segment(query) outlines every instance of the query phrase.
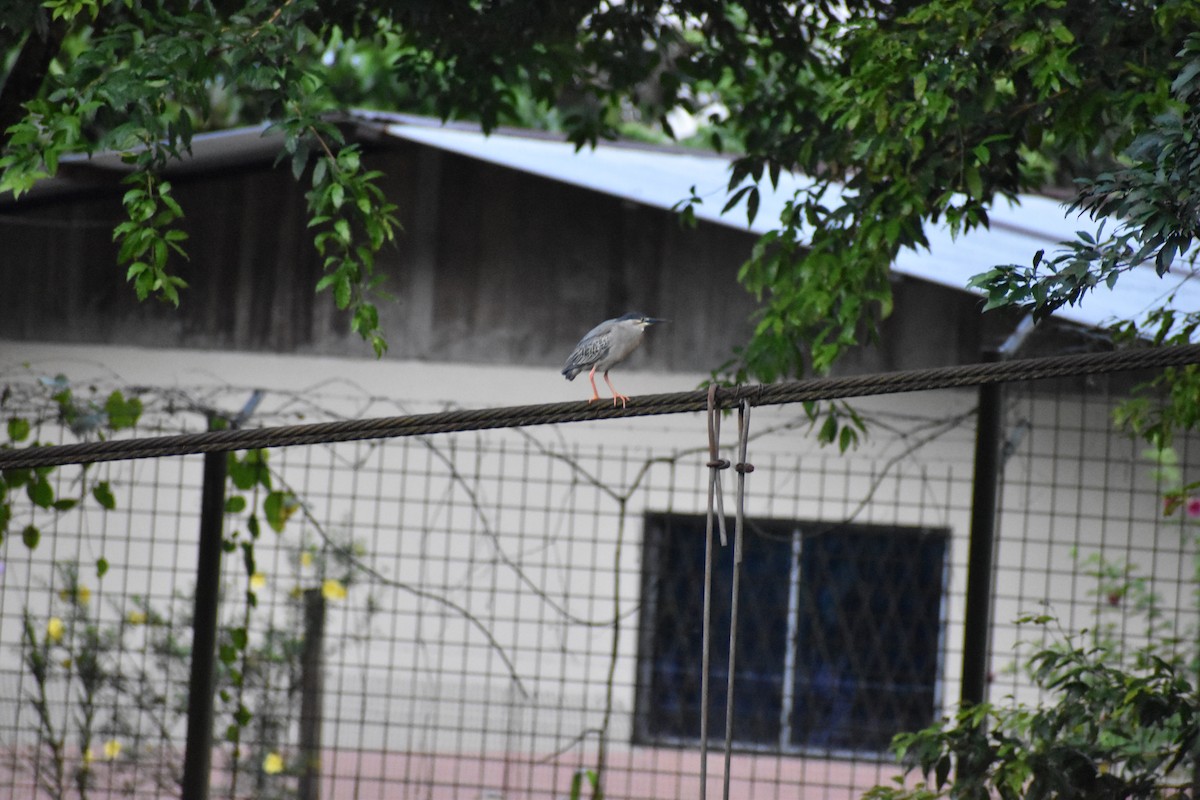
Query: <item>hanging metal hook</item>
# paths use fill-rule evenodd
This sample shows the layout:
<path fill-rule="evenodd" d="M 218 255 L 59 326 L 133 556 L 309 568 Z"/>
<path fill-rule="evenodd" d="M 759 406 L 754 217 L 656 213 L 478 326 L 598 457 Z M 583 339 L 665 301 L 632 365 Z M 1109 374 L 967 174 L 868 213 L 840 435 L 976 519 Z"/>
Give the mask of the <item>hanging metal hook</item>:
<path fill-rule="evenodd" d="M 710 470 L 706 528 L 707 534 L 710 538 L 713 528 L 714 506 L 714 494 L 717 519 L 722 547 L 727 546 L 727 538 L 721 481 L 721 471 L 731 466 L 729 461 L 720 457 L 719 452 L 720 424 L 720 410 L 716 402 L 719 388 L 715 383 L 708 388 L 707 418 L 709 453 L 709 460 L 707 464 Z"/>

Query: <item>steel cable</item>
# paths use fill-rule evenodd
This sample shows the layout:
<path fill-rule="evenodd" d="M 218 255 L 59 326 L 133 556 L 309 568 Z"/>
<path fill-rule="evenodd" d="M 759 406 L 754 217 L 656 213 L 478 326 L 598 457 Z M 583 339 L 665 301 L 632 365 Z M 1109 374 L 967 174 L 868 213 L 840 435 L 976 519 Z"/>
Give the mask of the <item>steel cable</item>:
<path fill-rule="evenodd" d="M 338 421 L 253 429 L 242 429 L 10 449 L 0 449 L 0 470 L 182 455 L 503 428 L 509 428 L 606 419 L 705 411 L 708 403 L 707 389 L 685 392 L 638 396 L 625 408 L 576 402 L 497 408 L 459 410 L 417 415 Z M 993 383 L 1047 379 L 1200 363 L 1200 344 L 1158 348 L 1135 348 L 1105 353 L 1049 357 L 845 377 L 807 379 L 783 383 L 720 388 L 715 397 L 717 408 L 732 409 L 744 400 L 756 406 L 815 401 L 873 395 L 976 386 Z"/>

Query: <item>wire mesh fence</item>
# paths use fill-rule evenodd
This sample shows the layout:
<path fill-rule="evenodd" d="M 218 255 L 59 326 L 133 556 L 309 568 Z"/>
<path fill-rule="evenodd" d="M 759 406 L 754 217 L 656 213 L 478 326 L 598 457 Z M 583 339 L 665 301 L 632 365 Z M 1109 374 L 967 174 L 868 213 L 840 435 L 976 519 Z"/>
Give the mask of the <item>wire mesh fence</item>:
<path fill-rule="evenodd" d="M 713 602 L 709 765 L 701 770 L 699 740 L 705 519 L 710 471 L 703 419 L 697 414 L 251 450 L 228 456 L 221 576 L 196 576 L 203 456 L 162 457 L 29 472 L 12 531 L 37 531 L 0 544 L 0 788 L 13 797 L 181 797 L 194 595 L 199 581 L 220 581 L 212 797 L 549 799 L 592 795 L 598 785 L 609 798 L 693 798 L 705 773 L 710 796 L 719 796 L 726 708 L 732 713 L 731 797 L 853 797 L 901 773 L 887 747 L 893 734 L 927 725 L 955 705 L 961 692 L 976 399 L 971 390 L 941 390 L 856 399 L 871 433 L 856 449 L 822 448 L 800 406 L 759 409 L 750 436 L 746 534 L 733 697 L 726 694 L 732 549 L 720 547 L 711 580 Z M 1193 542 L 1185 513 L 1164 517 L 1164 458 L 1114 430 L 1110 415 L 1126 384 L 1102 377 L 1085 384 L 1014 383 L 1005 394 L 989 681 L 991 698 L 1037 699 L 1022 665 L 1020 642 L 1056 632 L 1015 623 L 1022 614 L 1053 614 L 1066 632 L 1088 628 L 1134 647 L 1167 629 L 1183 632 L 1194 620 Z M 251 393 L 234 387 L 166 391 L 117 385 L 111 377 L 66 385 L 30 370 L 6 379 L 5 417 L 32 420 L 31 440 L 61 443 L 95 435 L 87 415 L 108 407 L 114 391 L 141 404 L 138 424 L 118 437 L 206 429 L 215 417 L 235 417 Z M 329 384 L 302 394 L 266 395 L 255 411 L 255 425 L 421 411 Z M 35 503 L 40 475 L 52 484 L 54 504 Z M 1182 470 L 1195 446 L 1180 440 L 1171 455 Z"/>

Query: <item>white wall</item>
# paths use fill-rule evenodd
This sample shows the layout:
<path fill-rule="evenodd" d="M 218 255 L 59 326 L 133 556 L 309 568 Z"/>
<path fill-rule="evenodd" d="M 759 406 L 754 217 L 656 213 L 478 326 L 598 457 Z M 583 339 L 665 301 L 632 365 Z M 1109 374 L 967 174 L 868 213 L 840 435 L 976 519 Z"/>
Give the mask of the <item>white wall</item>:
<path fill-rule="evenodd" d="M 267 576 L 254 626 L 285 619 L 287 594 L 298 585 L 315 585 L 319 574 L 297 562 L 297 548 L 319 542 L 319 531 L 347 534 L 365 546 L 360 558 L 384 580 L 373 583 L 359 574 L 345 601 L 331 603 L 329 632 L 351 635 L 328 654 L 326 745 L 331 747 L 438 752 L 533 753 L 566 763 L 595 751 L 594 730 L 604 721 L 613 629 L 600 623 L 620 615 L 610 739 L 618 752 L 629 739 L 635 689 L 642 512 L 704 513 L 707 483 L 704 419 L 697 414 L 278 450 L 269 457 L 278 487 L 288 483 L 307 504 L 279 538 L 268 530 L 258 547 L 258 569 Z M 1009 431 L 1026 419 L 1032 427 L 1007 463 L 997 562 L 994 650 L 997 687 L 1024 698 L 1033 697 L 1027 682 L 1008 671 L 1015 644 L 1029 633 L 1010 624 L 1018 613 L 1048 608 L 1073 626 L 1087 625 L 1097 602 L 1077 560 L 1100 548 L 1162 574 L 1164 603 L 1178 611 L 1189 588 L 1179 569 L 1179 531 L 1160 519 L 1158 492 L 1138 447 L 1108 430 L 1109 399 L 1030 399 L 1016 392 L 1009 399 Z M 941 696 L 949 704 L 958 698 L 972 463 L 974 392 L 884 396 L 854 402 L 873 423 L 868 442 L 845 456 L 817 445 L 798 407 L 754 410 L 746 507 L 749 516 L 946 527 L 952 532 Z M 555 371 L 297 357 L 0 343 L 0 382 L 22 382 L 62 371 L 80 388 L 156 385 L 234 412 L 255 387 L 269 392 L 255 420 L 275 423 L 314 422 L 332 415 L 383 416 L 444 408 L 531 404 L 586 399 L 586 382 L 566 383 Z M 118 510 L 39 514 L 44 543 L 31 555 L 11 536 L 0 551 L 7 567 L 0 590 L 0 673 L 16 676 L 21 609 L 46 614 L 51 560 L 106 558 L 113 568 L 101 581 L 85 570 L 95 614 L 108 619 L 128 611 L 127 596 L 142 593 L 162 604 L 192 587 L 201 459 L 196 456 L 93 467 L 88 479 L 110 478 L 117 488 Z M 694 389 L 704 376 L 646 373 L 631 368 L 613 374 L 619 388 L 632 395 Z M 231 597 L 246 587 L 240 562 L 226 559 L 226 588 Z M 730 458 L 737 424 L 728 416 L 721 440 Z M 165 412 L 169 398 L 161 392 L 148 396 L 152 414 Z M 370 596 L 380 608 L 364 628 L 362 611 Z M 729 512 L 735 474 L 724 474 Z M 1174 546 L 1177 556 L 1164 560 L 1155 548 Z M 0 731 L 16 709 L 0 707 Z"/>

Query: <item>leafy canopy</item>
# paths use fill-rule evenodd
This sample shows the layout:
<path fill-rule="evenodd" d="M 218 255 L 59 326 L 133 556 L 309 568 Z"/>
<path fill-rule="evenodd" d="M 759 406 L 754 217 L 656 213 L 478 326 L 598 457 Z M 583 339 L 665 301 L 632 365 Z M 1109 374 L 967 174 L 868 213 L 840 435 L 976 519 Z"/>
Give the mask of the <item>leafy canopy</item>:
<path fill-rule="evenodd" d="M 195 130 L 267 119 L 282 130 L 295 176 L 311 183 L 308 212 L 327 273 L 320 282 L 378 353 L 386 347 L 374 303 L 380 286 L 374 255 L 398 234 L 394 209 L 327 113 L 360 103 L 478 120 L 486 130 L 510 121 L 556 128 L 582 147 L 635 125 L 671 136 L 670 111 L 722 110 L 701 118 L 703 142 L 737 153 L 731 191 L 757 210 L 758 183 L 791 168 L 813 177 L 739 273 L 744 286 L 761 300 L 755 334 L 727 367 L 732 377 L 769 380 L 826 368 L 892 310 L 888 268 L 899 249 L 924 246 L 923 225 L 944 218 L 959 232 L 986 224 L 989 205 L 1022 192 L 1093 178 L 1079 207 L 1096 215 L 1126 217 L 1136 229 L 1149 224 L 1135 186 L 1195 185 L 1196 172 L 1162 177 L 1164 163 L 1195 149 L 1194 116 L 1185 114 L 1197 76 L 1194 44 L 1185 50 L 1186 32 L 1200 29 L 1200 7 L 1192 0 L 961 0 L 780 3 L 674 0 L 665 2 L 444 0 L 440 2 L 333 0 L 0 0 L 0 43 L 7 75 L 0 93 L 0 190 L 24 192 L 69 152 L 117 149 L 135 167 L 125 199 L 128 219 L 114 230 L 121 260 L 137 293 L 178 303 L 183 285 L 170 266 L 187 251 L 170 185 L 158 176 L 164 164 L 186 151 Z M 979 281 L 993 304 L 1033 303 L 1040 313 L 1080 298 L 1078 288 L 1116 280 L 1124 261 L 1037 261 L 1034 274 L 1002 269 Z M 1184 202 L 1179 214 L 1133 247 L 1164 264 L 1186 251 L 1196 229 Z M 829 202 L 836 187 L 846 201 Z"/>

